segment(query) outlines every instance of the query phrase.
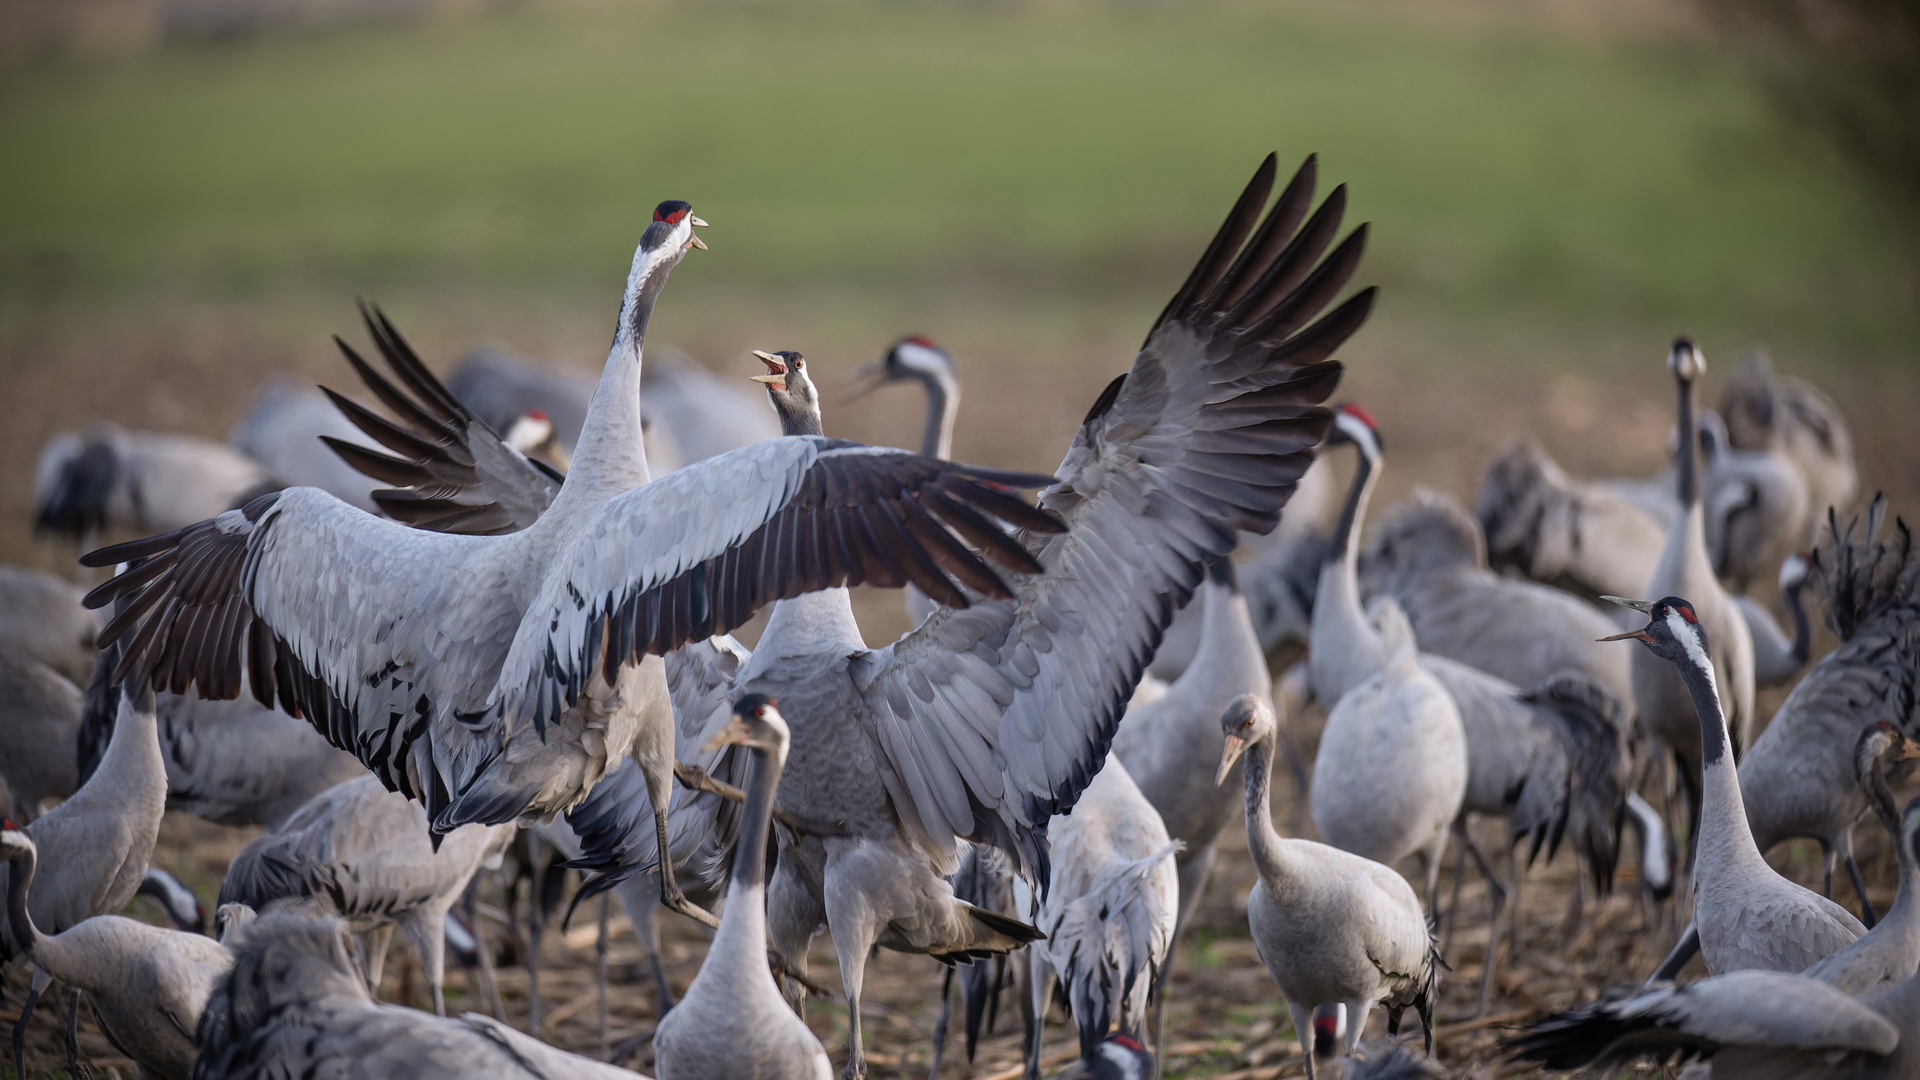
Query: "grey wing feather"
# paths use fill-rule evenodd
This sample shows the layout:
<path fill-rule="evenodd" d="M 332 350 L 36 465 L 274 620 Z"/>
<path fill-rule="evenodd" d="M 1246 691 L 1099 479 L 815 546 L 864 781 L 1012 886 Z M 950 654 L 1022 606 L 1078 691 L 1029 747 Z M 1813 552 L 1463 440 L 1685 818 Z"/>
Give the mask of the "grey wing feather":
<path fill-rule="evenodd" d="M 1116 725 L 1172 616 L 1197 588 L 1202 561 L 1228 553 L 1239 530 L 1269 532 L 1331 421 L 1321 404 L 1336 386 L 1341 366 L 1327 357 L 1366 319 L 1374 292 L 1365 289 L 1313 323 L 1352 275 L 1364 241 L 1364 225 L 1319 262 L 1337 231 L 1346 196 L 1338 188 L 1296 235 L 1311 202 L 1314 162 L 1308 161 L 1255 232 L 1274 174 L 1269 157 L 1188 280 L 1156 324 L 1128 374 L 1110 385 L 1089 414 L 1040 503 L 1071 526 L 1063 536 L 1025 538 L 1046 575 L 1022 582 L 1019 598 L 938 612 L 894 646 L 865 656 L 858 676 L 892 774 L 887 783 L 908 834 L 942 860 L 952 858 L 953 836 L 991 842 L 1018 854 L 1023 870 L 1046 880 L 1045 826 L 1054 814 L 1067 813 L 1105 759 Z"/>
<path fill-rule="evenodd" d="M 1901 1039 L 1899 1029 L 1867 1005 L 1809 978 L 1781 972 L 1739 971 L 1716 976 L 1679 988 L 1667 983 L 1645 990 L 1616 991 L 1591 1004 L 1552 1017 L 1505 1044 L 1516 1056 L 1558 1069 L 1578 1068 L 1592 1063 L 1628 1060 L 1640 1054 L 1693 1056 L 1735 1047 L 1830 1051 L 1860 1051 L 1883 1055 L 1890 1053 Z"/>

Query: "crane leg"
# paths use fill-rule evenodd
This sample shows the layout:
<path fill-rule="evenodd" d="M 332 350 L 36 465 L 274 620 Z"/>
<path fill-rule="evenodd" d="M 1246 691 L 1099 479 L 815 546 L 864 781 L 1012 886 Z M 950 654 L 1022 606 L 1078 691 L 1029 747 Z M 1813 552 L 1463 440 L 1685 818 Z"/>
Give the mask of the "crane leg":
<path fill-rule="evenodd" d="M 1163 1055 L 1165 1008 L 1176 953 L 1183 935 L 1205 890 L 1215 855 L 1215 846 L 1210 844 L 1199 851 L 1191 853 L 1185 863 L 1176 865 L 1180 892 L 1174 937 L 1157 981 L 1151 992 L 1153 1007 L 1152 1017 L 1154 1058 L 1157 1063 Z"/>
<path fill-rule="evenodd" d="M 480 991 L 496 1020 L 505 1023 L 505 1012 L 495 973 L 493 951 L 483 933 L 477 912 L 478 882 L 470 881 L 462 902 L 467 923 L 472 929 L 475 942 L 480 979 Z"/>
<path fill-rule="evenodd" d="M 635 757 L 646 782 L 654 816 L 660 880 L 660 892 L 662 905 L 713 929 L 718 929 L 719 919 L 687 898 L 676 880 L 668 827 L 668 810 L 674 779 L 671 759 L 650 762 L 646 757 Z"/>
<path fill-rule="evenodd" d="M 1053 980 L 1053 973 L 1050 966 L 1037 949 L 1029 948 L 1030 983 L 1033 1018 L 1028 1034 L 1024 1080 L 1040 1080 L 1042 1041 L 1049 994 Z"/>
<path fill-rule="evenodd" d="M 940 1009 L 934 1030 L 932 1056 L 928 1080 L 937 1080 L 949 1027 L 951 1012 L 951 998 L 955 976 L 955 968 L 949 965 L 945 970 L 940 1000 Z"/>
<path fill-rule="evenodd" d="M 436 1016 L 446 1017 L 444 990 L 445 952 L 445 909 L 436 904 L 416 909 L 405 923 L 405 932 L 426 970 L 433 1010 Z"/>
<path fill-rule="evenodd" d="M 1457 854 L 1455 872 L 1452 889 L 1443 924 L 1441 948 L 1442 955 L 1450 954 L 1456 922 L 1456 916 L 1465 873 L 1467 856 L 1466 843 L 1461 843 Z M 1457 832 L 1465 833 L 1462 821 L 1456 821 L 1453 827 Z"/>
<path fill-rule="evenodd" d="M 848 1061 L 841 1074 L 843 1080 L 861 1080 L 867 1073 L 860 1007 L 864 978 L 864 966 L 873 948 L 877 928 L 871 919 L 852 918 L 835 921 L 830 918 L 829 923 L 834 935 L 848 1011 L 849 1040 Z"/>
<path fill-rule="evenodd" d="M 1649 978 L 1648 983 L 1673 980 L 1700 949 L 1700 942 L 1696 926 L 1690 920 L 1685 931 L 1668 956 Z"/>
<path fill-rule="evenodd" d="M 1878 914 L 1868 895 L 1865 881 L 1852 852 L 1850 843 L 1842 855 L 1845 865 L 1862 907 L 1862 921 L 1866 928 L 1870 930 L 1877 924 Z"/>
<path fill-rule="evenodd" d="M 1507 909 L 1509 917 L 1509 962 L 1517 964 L 1521 961 L 1523 928 L 1522 871 L 1515 847 L 1510 845 L 1508 852 L 1508 879 L 1511 892 Z"/>
<path fill-rule="evenodd" d="M 609 921 L 611 897 L 602 893 L 598 921 L 595 954 L 597 1001 L 596 1023 L 600 1056 L 604 1061 L 609 1051 L 608 1020 L 608 957 Z"/>
<path fill-rule="evenodd" d="M 615 887 L 614 891 L 639 941 L 646 953 L 655 984 L 657 1017 L 663 1017 L 674 1006 L 675 1000 L 662 961 L 657 914 L 660 906 L 658 885 L 649 874 L 637 874 Z"/>
<path fill-rule="evenodd" d="M 1318 1056 L 1316 1052 L 1316 1040 L 1310 1018 L 1310 1010 L 1290 1000 L 1287 1005 L 1291 1022 L 1305 1058 L 1307 1080 L 1317 1080 L 1315 1063 Z"/>
<path fill-rule="evenodd" d="M 67 1019 L 65 1031 L 65 1045 L 68 1061 L 69 1075 L 77 1079 L 85 1076 L 91 1076 L 90 1071 L 84 1071 L 79 1059 L 79 1052 L 77 1042 L 77 1024 L 81 991 L 69 988 L 67 1005 Z"/>
<path fill-rule="evenodd" d="M 1499 957 L 1500 933 L 1500 916 L 1508 901 L 1508 888 L 1499 879 L 1490 862 L 1464 827 L 1459 828 L 1459 839 L 1464 848 L 1488 883 L 1489 895 L 1488 938 L 1483 960 L 1483 974 L 1476 1017 L 1485 1014 Z"/>
<path fill-rule="evenodd" d="M 17 1076 L 24 1078 L 26 1074 L 24 1070 L 24 1046 L 27 1027 L 40 995 L 51 980 L 41 969 L 35 966 L 32 970 L 32 984 L 24 1003 L 23 1009 L 13 1031 L 13 1047 Z"/>
<path fill-rule="evenodd" d="M 366 970 L 370 995 L 378 1001 L 380 994 L 380 986 L 383 976 L 385 962 L 390 945 L 393 928 L 392 924 L 388 923 L 374 928 L 365 935 L 365 945 L 367 956 Z"/>

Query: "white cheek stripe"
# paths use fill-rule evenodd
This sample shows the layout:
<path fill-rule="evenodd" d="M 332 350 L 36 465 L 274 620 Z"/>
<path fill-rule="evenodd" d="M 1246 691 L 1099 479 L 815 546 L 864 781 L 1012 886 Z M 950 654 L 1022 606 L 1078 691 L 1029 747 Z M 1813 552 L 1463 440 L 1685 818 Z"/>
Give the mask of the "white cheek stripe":
<path fill-rule="evenodd" d="M 1336 412 L 1336 423 L 1361 449 L 1369 459 L 1376 459 L 1381 455 L 1377 436 L 1371 427 L 1358 417 L 1344 411 Z"/>
<path fill-rule="evenodd" d="M 1713 664 L 1705 653 L 1697 627 L 1689 622 L 1676 610 L 1670 609 L 1665 617 L 1669 627 L 1677 640 L 1681 641 L 1689 657 L 1705 674 L 1717 698 L 1718 693 Z"/>

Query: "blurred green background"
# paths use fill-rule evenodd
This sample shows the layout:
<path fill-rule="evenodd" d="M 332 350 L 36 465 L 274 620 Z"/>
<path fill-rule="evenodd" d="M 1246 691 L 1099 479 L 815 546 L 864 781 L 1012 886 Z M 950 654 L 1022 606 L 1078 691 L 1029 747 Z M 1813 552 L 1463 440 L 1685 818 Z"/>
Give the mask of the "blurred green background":
<path fill-rule="evenodd" d="M 339 376 L 327 336 L 353 329 L 352 297 L 375 297 L 443 364 L 476 339 L 496 339 L 558 364 L 598 365 L 631 249 L 655 201 L 686 197 L 713 226 L 662 304 L 655 335 L 725 369 L 752 346 L 808 350 L 826 368 L 863 361 L 905 331 L 941 336 L 969 367 L 976 411 L 988 426 L 1052 417 L 1000 399 L 1058 394 L 1069 420 L 1129 352 L 1262 154 L 1321 155 L 1323 186 L 1350 184 L 1350 220 L 1375 223 L 1362 281 L 1383 286 L 1375 319 L 1344 354 L 1361 379 L 1479 380 L 1473 395 L 1521 409 L 1557 377 L 1627 383 L 1664 403 L 1658 360 L 1674 332 L 1695 333 L 1716 360 L 1767 343 L 1784 368 L 1911 387 L 1914 273 L 1863 188 L 1820 149 L 1777 128 L 1742 60 L 1686 7 L 1551 0 L 1427 4 L 983 2 L 566 2 L 439 6 L 414 1 L 411 17 L 156 42 L 154 5 L 110 5 L 72 41 L 0 72 L 0 375 L 42 406 L 7 438 L 6 510 L 25 512 L 24 472 L 45 435 L 93 416 L 220 435 L 267 376 Z M 911 438 L 912 406 L 839 413 L 858 434 Z M 1031 450 L 973 436 L 986 455 L 1047 465 L 1066 435 L 1048 421 Z"/>

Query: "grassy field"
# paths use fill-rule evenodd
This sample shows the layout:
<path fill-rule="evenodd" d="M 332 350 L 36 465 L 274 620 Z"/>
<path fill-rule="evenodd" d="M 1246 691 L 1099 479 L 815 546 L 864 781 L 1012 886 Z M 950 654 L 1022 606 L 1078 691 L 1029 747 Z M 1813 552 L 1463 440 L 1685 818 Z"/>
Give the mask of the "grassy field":
<path fill-rule="evenodd" d="M 1381 321 L 1437 334 L 1447 347 L 1587 361 L 1572 335 L 1696 334 L 1791 344 L 1823 359 L 1898 357 L 1915 324 L 1903 275 L 1849 184 L 1773 139 L 1737 66 L 1702 40 L 1618 27 L 1573 34 L 1518 4 L 1444 18 L 1397 4 L 1357 15 L 1328 4 L 563 4 L 532 1 L 473 16 L 29 66 L 0 82 L 0 138 L 12 162 L 0 177 L 0 279 L 8 351 L 49 318 L 97 327 L 105 314 L 229 307 L 307 349 L 310 318 L 338 322 L 347 295 L 369 291 L 411 308 L 434 330 L 471 336 L 605 313 L 646 212 L 660 197 L 688 197 L 714 225 L 715 256 L 684 282 L 662 323 L 670 338 L 719 341 L 741 321 L 776 320 L 808 333 L 948 317 L 984 346 L 1031 348 L 1100 335 L 1129 340 L 1222 209 L 1262 153 L 1276 147 L 1289 163 L 1317 150 L 1329 180 L 1350 182 L 1354 217 L 1376 223 L 1367 277 L 1388 288 Z"/>

